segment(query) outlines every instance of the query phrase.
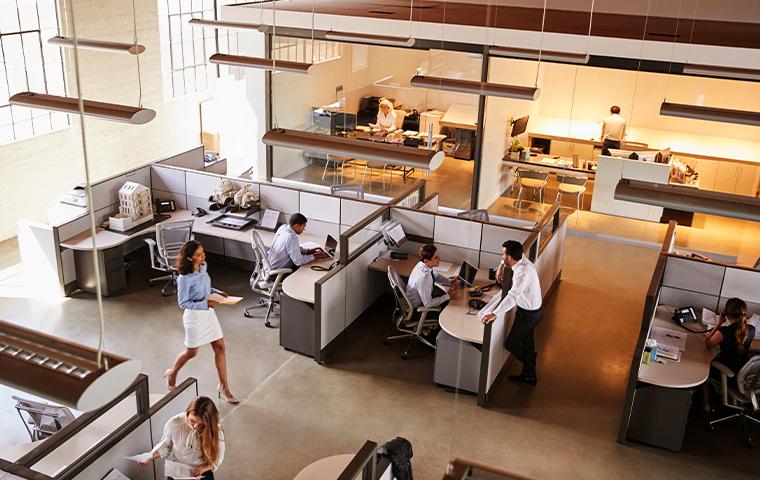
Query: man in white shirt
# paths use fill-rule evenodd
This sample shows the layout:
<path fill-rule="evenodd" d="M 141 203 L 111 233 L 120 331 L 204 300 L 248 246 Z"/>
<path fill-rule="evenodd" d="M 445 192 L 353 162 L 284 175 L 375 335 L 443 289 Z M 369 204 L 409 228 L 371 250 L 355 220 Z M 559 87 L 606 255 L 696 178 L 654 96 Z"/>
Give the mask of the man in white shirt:
<path fill-rule="evenodd" d="M 440 255 L 435 246 L 431 244 L 426 244 L 419 248 L 419 256 L 420 260 L 413 269 L 407 284 L 406 293 L 414 309 L 423 306 L 428 308 L 445 307 L 449 300 L 458 297 L 458 279 L 452 280 L 438 273 L 434 270 L 440 263 Z M 434 290 L 436 283 L 446 286 L 450 286 L 448 293 Z M 427 314 L 427 319 L 438 318 L 438 312 L 431 312 Z"/>
<path fill-rule="evenodd" d="M 300 247 L 298 236 L 303 233 L 306 227 L 307 221 L 306 217 L 300 213 L 295 213 L 290 218 L 288 225 L 283 225 L 277 230 L 268 253 L 268 259 L 272 269 L 287 268 L 296 268 L 320 258 L 326 258 L 326 253 L 320 249 L 307 250 Z"/>
<path fill-rule="evenodd" d="M 620 111 L 620 106 L 612 106 L 610 109 L 611 115 L 607 116 L 603 121 L 602 127 L 601 138 L 603 142 L 602 150 L 612 148 L 619 149 L 623 140 L 625 139 L 627 121 L 619 115 Z"/>
<path fill-rule="evenodd" d="M 497 272 L 497 280 L 503 283 L 505 267 L 508 266 L 512 270 L 511 286 L 497 307 L 491 312 L 483 316 L 482 321 L 486 323 L 492 322 L 498 315 L 504 314 L 516 306 L 514 322 L 505 342 L 506 347 L 523 365 L 522 373 L 518 375 L 511 375 L 507 377 L 512 381 L 536 385 L 537 381 L 536 372 L 536 354 L 533 335 L 535 327 L 543 317 L 541 290 L 538 275 L 535 267 L 528 259 L 523 257 L 522 245 L 518 241 L 510 240 L 503 243 L 502 261 Z"/>

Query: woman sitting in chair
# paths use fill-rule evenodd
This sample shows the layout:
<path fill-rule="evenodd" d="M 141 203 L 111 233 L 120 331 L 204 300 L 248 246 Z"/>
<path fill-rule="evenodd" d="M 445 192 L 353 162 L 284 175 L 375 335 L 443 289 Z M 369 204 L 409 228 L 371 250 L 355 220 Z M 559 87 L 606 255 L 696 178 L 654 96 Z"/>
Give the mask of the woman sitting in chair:
<path fill-rule="evenodd" d="M 719 344 L 721 353 L 715 359 L 737 373 L 749 358 L 749 350 L 756 333 L 756 328 L 748 323 L 747 306 L 745 302 L 738 298 L 732 298 L 727 301 L 723 312 L 718 318 L 716 325 L 708 335 L 705 342 L 706 348 L 712 348 Z M 716 378 L 720 378 L 719 371 Z"/>

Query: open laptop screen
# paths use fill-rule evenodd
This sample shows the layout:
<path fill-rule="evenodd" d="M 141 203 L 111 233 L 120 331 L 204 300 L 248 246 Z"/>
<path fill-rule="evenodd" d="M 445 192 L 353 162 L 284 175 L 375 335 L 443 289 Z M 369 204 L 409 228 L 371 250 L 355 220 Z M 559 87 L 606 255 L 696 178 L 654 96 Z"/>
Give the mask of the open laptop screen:
<path fill-rule="evenodd" d="M 477 268 L 470 264 L 466 261 L 463 261 L 459 271 L 458 276 L 466 285 L 470 286 L 474 286 L 475 277 L 477 273 Z"/>
<path fill-rule="evenodd" d="M 336 251 L 338 244 L 337 240 L 333 237 L 331 235 L 327 235 L 327 238 L 325 244 L 325 248 L 326 252 L 332 254 Z"/>

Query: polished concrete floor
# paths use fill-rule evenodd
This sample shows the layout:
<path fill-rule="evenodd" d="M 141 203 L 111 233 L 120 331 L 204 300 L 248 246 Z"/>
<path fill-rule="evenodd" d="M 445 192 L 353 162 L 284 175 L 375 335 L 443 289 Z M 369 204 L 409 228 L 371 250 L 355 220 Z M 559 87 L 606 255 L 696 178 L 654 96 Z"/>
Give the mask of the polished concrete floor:
<path fill-rule="evenodd" d="M 704 428 L 703 418 L 695 414 L 690 424 L 682 454 L 641 445 L 619 445 L 616 440 L 629 364 L 641 317 L 644 296 L 657 255 L 654 250 L 582 237 L 568 237 L 562 280 L 546 307 L 546 315 L 537 332 L 539 384 L 534 388 L 501 383 L 488 410 L 479 408 L 473 396 L 453 394 L 432 384 L 433 354 L 420 347 L 405 362 L 399 358 L 404 344 L 383 345 L 383 338 L 392 332 L 388 302 L 379 302 L 360 320 L 337 352 L 323 365 L 278 347 L 278 331 L 264 328 L 261 320 L 242 317 L 242 305 L 220 307 L 218 311 L 228 348 L 232 389 L 243 402 L 238 407 L 220 404 L 229 452 L 217 478 L 258 478 L 290 480 L 307 464 L 325 456 L 356 451 L 366 439 L 384 442 L 400 434 L 413 442 L 415 479 L 440 479 L 448 460 L 459 455 L 541 479 L 611 479 L 665 478 L 697 480 L 719 477 L 741 479 L 757 478 L 757 454 L 744 448 L 740 430 L 729 424 L 711 433 Z M 147 258 L 132 271 L 129 289 L 105 301 L 106 349 L 143 361 L 152 393 L 165 391 L 160 374 L 180 349 L 183 337 L 179 309 L 174 298 L 162 298 L 157 288 L 146 288 Z M 4 319 L 92 345 L 96 345 L 98 318 L 94 296 L 82 294 L 66 300 L 35 298 L 16 275 L 0 283 L 0 311 Z M 216 286 L 250 300 L 247 273 L 210 263 L 209 271 Z M 205 349 L 179 375 L 198 377 L 202 394 L 213 395 L 216 380 L 210 347 Z M 3 426 L 10 420 L 26 435 L 18 417 L 9 420 L 0 409 Z"/>

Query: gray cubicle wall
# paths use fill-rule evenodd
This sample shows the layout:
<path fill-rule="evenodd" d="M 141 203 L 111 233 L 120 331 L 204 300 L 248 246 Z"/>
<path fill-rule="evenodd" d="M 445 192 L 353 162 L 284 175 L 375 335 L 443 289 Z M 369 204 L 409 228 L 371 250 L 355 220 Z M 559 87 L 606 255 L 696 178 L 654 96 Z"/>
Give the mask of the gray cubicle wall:
<path fill-rule="evenodd" d="M 160 161 L 155 164 L 174 166 L 201 171 L 204 171 L 204 148 L 202 145 Z"/>

